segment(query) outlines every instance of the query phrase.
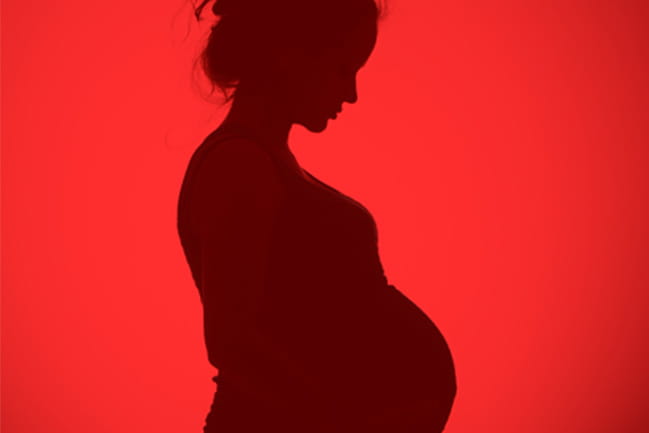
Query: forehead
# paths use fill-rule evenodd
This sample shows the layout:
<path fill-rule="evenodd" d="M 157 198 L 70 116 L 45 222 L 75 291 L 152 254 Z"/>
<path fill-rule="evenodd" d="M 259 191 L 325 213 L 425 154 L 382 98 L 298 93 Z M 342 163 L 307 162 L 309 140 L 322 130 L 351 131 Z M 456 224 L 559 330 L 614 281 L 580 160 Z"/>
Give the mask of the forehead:
<path fill-rule="evenodd" d="M 372 52 L 376 43 L 377 35 L 377 25 L 375 20 L 368 20 L 366 19 L 347 29 L 340 29 L 335 41 L 327 51 L 329 60 L 338 62 L 342 62 L 356 69 L 360 68 L 365 64 Z"/>
<path fill-rule="evenodd" d="M 356 31 L 350 39 L 348 52 L 350 56 L 350 61 L 355 67 L 359 68 L 363 66 L 373 51 L 377 38 L 377 25 L 375 20 L 371 20 L 371 21 L 363 23 L 363 25 L 358 27 Z"/>

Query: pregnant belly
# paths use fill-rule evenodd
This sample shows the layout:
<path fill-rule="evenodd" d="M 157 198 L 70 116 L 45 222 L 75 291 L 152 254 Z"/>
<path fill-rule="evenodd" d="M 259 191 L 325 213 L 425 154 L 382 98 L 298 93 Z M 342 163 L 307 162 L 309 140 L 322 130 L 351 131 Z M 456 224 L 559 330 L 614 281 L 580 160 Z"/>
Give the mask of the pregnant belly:
<path fill-rule="evenodd" d="M 429 433 L 440 431 L 449 414 L 456 393 L 455 372 L 449 347 L 438 328 L 423 311 L 393 286 L 373 288 L 361 294 L 352 287 L 339 286 L 341 290 L 323 295 L 324 291 L 299 293 L 290 301 L 275 296 L 260 324 L 271 339 L 307 371 L 312 371 L 312 383 L 317 383 L 318 391 L 306 398 L 303 392 L 294 392 L 281 385 L 283 371 L 267 372 L 278 385 L 277 392 L 288 393 L 296 398 L 296 407 L 300 405 L 330 407 L 344 419 L 354 433 L 385 430 L 368 426 L 396 426 L 389 431 L 406 431 L 400 428 L 413 421 L 424 429 L 413 428 L 407 431 L 425 431 Z"/>
<path fill-rule="evenodd" d="M 336 327 L 343 336 L 335 344 L 337 354 L 328 363 L 332 383 L 339 387 L 337 397 L 349 402 L 355 407 L 364 406 L 372 413 L 382 409 L 409 407 L 427 400 L 448 415 L 456 390 L 455 370 L 450 350 L 442 334 L 430 318 L 410 300 L 392 285 L 378 291 L 376 296 L 365 297 L 346 318 L 342 313 Z"/>
<path fill-rule="evenodd" d="M 410 300 L 393 286 L 366 287 L 351 284 L 341 285 L 329 290 L 291 291 L 284 297 L 276 296 L 271 298 L 260 325 L 270 337 L 308 371 L 312 372 L 314 382 L 321 384 L 322 397 L 359 410 L 402 406 L 406 403 L 425 400 L 435 401 L 442 405 L 450 405 L 455 395 L 455 372 L 449 348 L 442 334 L 430 318 Z"/>

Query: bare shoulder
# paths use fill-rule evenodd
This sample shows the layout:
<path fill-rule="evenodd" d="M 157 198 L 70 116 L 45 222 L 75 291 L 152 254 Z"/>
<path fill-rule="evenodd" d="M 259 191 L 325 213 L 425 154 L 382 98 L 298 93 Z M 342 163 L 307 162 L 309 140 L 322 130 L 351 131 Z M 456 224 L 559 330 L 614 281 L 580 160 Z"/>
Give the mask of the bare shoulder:
<path fill-rule="evenodd" d="M 192 191 L 194 209 L 203 213 L 210 209 L 221 208 L 238 209 L 243 212 L 269 213 L 277 206 L 284 196 L 283 188 L 274 162 L 268 153 L 256 143 L 250 139 L 242 137 L 234 137 L 214 142 L 208 142 L 204 143 L 207 147 L 201 155 L 194 177 Z"/>
<path fill-rule="evenodd" d="M 199 164 L 197 176 L 203 181 L 214 182 L 221 180 L 230 180 L 230 186 L 236 186 L 235 181 L 243 186 L 256 184 L 261 189 L 265 183 L 270 188 L 279 188 L 279 178 L 274 162 L 268 153 L 258 144 L 250 139 L 243 137 L 232 137 L 217 142 L 205 143 L 207 147 L 203 153 Z"/>
<path fill-rule="evenodd" d="M 215 142 L 205 142 L 206 149 L 202 157 L 201 166 L 206 166 L 210 168 L 218 168 L 222 170 L 234 172 L 238 170 L 246 171 L 250 171 L 254 169 L 259 169 L 263 171 L 273 171 L 273 162 L 268 153 L 252 140 L 244 137 L 232 137 Z"/>

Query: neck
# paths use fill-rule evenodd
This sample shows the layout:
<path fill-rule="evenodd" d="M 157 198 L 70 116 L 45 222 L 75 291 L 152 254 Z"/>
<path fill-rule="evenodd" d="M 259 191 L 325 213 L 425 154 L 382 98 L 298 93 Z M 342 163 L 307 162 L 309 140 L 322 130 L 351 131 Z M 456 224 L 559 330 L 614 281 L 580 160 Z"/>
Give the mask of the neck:
<path fill-rule="evenodd" d="M 276 96 L 262 86 L 255 86 L 243 84 L 238 86 L 229 112 L 220 127 L 243 130 L 259 140 L 259 144 L 270 147 L 273 151 L 285 152 L 289 151 L 288 138 L 292 123 L 286 113 L 286 106 L 282 102 L 279 95 Z"/>

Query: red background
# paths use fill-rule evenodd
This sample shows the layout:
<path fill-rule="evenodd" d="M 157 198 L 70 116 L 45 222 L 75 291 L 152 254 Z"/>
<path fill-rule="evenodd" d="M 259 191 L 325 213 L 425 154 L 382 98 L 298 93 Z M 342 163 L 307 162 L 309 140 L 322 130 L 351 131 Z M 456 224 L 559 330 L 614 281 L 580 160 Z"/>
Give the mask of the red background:
<path fill-rule="evenodd" d="M 364 203 L 377 219 L 381 254 L 388 279 L 425 310 L 446 336 L 457 363 L 458 395 L 446 432 L 458 432 L 637 432 L 647 427 L 649 246 L 649 94 L 648 3 L 641 0 L 609 2 L 565 1 L 534 2 L 393 0 L 373 55 L 359 75 L 359 100 L 319 135 L 296 126 L 290 144 L 301 165 L 326 182 Z M 175 231 L 176 199 L 189 155 L 227 112 L 205 101 L 191 84 L 191 66 L 209 24 L 193 25 L 188 0 L 142 2 L 121 0 L 112 2 L 4 0 L 2 15 L 2 431 L 7 433 L 144 432 L 200 432 L 212 398 L 214 370 L 208 365 L 202 339 L 200 304 Z"/>

